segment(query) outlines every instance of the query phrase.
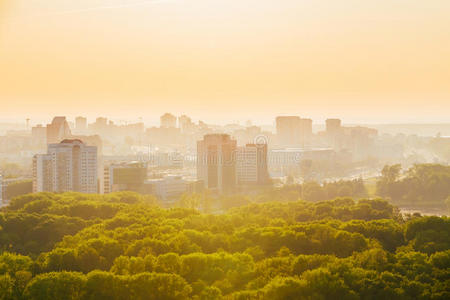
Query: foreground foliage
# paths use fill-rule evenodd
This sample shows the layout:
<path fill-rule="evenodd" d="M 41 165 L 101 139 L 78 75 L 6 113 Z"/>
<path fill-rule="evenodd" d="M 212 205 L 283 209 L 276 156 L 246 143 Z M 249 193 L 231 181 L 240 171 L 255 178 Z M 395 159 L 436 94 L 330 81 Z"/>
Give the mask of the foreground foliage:
<path fill-rule="evenodd" d="M 279 201 L 234 208 L 221 215 L 203 214 L 196 210 L 180 208 L 162 209 L 154 205 L 154 199 L 131 193 L 119 193 L 108 195 L 54 194 L 43 193 L 17 197 L 0 215 L 0 299 L 273 299 L 450 299 L 450 220 L 445 217 L 402 217 L 396 208 L 382 200 L 355 200 L 343 198 L 323 202 Z"/>

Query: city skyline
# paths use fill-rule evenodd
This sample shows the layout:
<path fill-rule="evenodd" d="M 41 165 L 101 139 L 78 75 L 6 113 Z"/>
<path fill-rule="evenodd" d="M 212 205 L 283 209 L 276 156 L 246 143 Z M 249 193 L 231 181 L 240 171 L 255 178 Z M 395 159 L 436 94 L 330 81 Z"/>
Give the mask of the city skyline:
<path fill-rule="evenodd" d="M 450 91 L 450 0 L 377 0 L 0 0 L 0 299 L 109 300 L 220 299 L 276 300 L 345 299 L 450 299 Z"/>
<path fill-rule="evenodd" d="M 86 118 L 88 123 L 93 123 L 98 118 L 105 118 L 112 121 L 118 125 L 123 125 L 137 123 L 143 123 L 146 127 L 160 126 L 160 116 L 167 113 L 180 117 L 187 114 L 196 124 L 200 121 L 205 122 L 210 125 L 216 125 L 221 126 L 235 124 L 243 126 L 248 126 L 248 122 L 255 126 L 271 127 L 274 131 L 276 128 L 276 117 L 284 117 L 297 116 L 303 118 L 312 120 L 314 127 L 325 128 L 327 119 L 334 118 L 340 118 L 344 124 L 351 125 L 437 125 L 450 125 L 450 120 L 427 120 L 407 119 L 403 120 L 399 119 L 393 120 L 386 119 L 376 120 L 364 118 L 360 119 L 345 118 L 341 115 L 326 115 L 316 118 L 309 115 L 297 113 L 289 113 L 274 115 L 269 114 L 263 118 L 257 118 L 250 116 L 249 117 L 235 118 L 231 117 L 222 119 L 218 119 L 211 117 L 202 118 L 188 113 L 182 112 L 178 114 L 169 110 L 165 111 L 163 109 L 161 114 L 152 114 L 151 116 L 141 117 L 137 115 L 128 117 L 111 114 L 97 114 L 93 113 L 89 114 L 77 114 L 69 113 L 38 115 L 26 114 L 22 116 L 8 116 L 0 117 L 0 124 L 13 124 L 25 127 L 28 121 L 29 126 L 44 125 L 52 121 L 54 116 L 65 116 L 71 124 L 75 125 L 77 117 Z"/>

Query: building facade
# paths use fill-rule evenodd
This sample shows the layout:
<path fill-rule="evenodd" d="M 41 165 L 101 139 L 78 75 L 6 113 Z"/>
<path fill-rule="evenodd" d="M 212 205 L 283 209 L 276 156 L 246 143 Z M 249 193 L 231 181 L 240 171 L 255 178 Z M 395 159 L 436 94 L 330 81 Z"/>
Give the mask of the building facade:
<path fill-rule="evenodd" d="M 276 118 L 276 129 L 278 142 L 279 146 L 284 147 L 299 147 L 301 139 L 301 118 L 297 116 L 280 116 Z"/>
<path fill-rule="evenodd" d="M 263 185 L 269 183 L 269 177 L 267 163 L 267 144 L 247 144 L 246 146 L 238 148 L 237 153 L 236 165 L 237 181 L 238 185 Z"/>
<path fill-rule="evenodd" d="M 158 179 L 154 179 L 148 180 L 146 184 L 151 186 L 152 193 L 157 197 L 162 200 L 167 204 L 173 203 L 178 200 L 181 195 L 187 192 L 188 186 L 188 181 L 184 180 L 182 176 L 176 175 L 167 175 L 162 178 Z"/>
<path fill-rule="evenodd" d="M 169 113 L 166 113 L 160 117 L 160 127 L 165 128 L 176 128 L 177 122 L 177 117 Z"/>
<path fill-rule="evenodd" d="M 145 163 L 135 162 L 129 163 L 115 163 L 105 167 L 104 170 L 104 192 L 105 194 L 113 192 L 124 191 L 132 191 L 142 193 L 144 193 L 144 184 L 147 177 L 147 166 Z"/>
<path fill-rule="evenodd" d="M 45 151 L 45 147 L 47 143 L 47 128 L 43 126 L 41 124 L 34 127 L 32 127 L 32 145 L 35 147 L 43 148 Z"/>
<path fill-rule="evenodd" d="M 59 116 L 61 117 L 55 117 L 52 121 L 52 123 L 47 125 L 46 130 L 47 144 L 52 144 L 61 142 L 63 140 L 71 137 L 71 131 L 68 123 L 65 117 Z"/>
<path fill-rule="evenodd" d="M 301 145 L 299 145 L 303 148 L 310 148 L 312 143 L 313 133 L 312 127 L 313 123 L 312 119 L 301 118 L 300 123 L 300 141 Z"/>
<path fill-rule="evenodd" d="M 75 129 L 78 135 L 79 134 L 84 134 L 86 133 L 88 128 L 87 123 L 87 118 L 79 116 L 80 117 L 76 117 L 75 122 Z"/>
<path fill-rule="evenodd" d="M 203 181 L 205 188 L 211 189 L 226 193 L 234 191 L 237 183 L 236 174 L 236 160 L 237 144 L 236 140 L 231 139 L 229 135 L 225 134 L 209 134 L 204 136 L 203 140 L 197 142 L 197 179 Z"/>
<path fill-rule="evenodd" d="M 81 140 L 75 139 L 65 139 L 61 143 L 48 145 L 47 154 L 39 154 L 34 156 L 33 161 L 33 192 L 41 192 L 45 191 L 52 192 L 65 192 L 72 191 L 84 193 L 98 193 L 98 174 L 97 147 L 85 145 Z"/>
<path fill-rule="evenodd" d="M 280 116 L 276 118 L 276 128 L 277 134 L 278 146 L 284 148 L 307 148 L 311 146 L 311 142 L 313 134 L 312 129 L 312 123 L 313 123 L 311 119 L 301 118 L 298 116 Z"/>

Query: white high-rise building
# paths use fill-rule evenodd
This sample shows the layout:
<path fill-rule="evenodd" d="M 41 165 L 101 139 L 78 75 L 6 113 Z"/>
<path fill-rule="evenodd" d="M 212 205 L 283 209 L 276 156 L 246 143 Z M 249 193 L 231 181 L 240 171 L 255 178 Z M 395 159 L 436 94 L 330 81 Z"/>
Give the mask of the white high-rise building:
<path fill-rule="evenodd" d="M 81 140 L 75 139 L 67 139 L 58 144 L 52 144 L 48 145 L 47 154 L 39 155 L 35 155 L 33 162 L 33 192 L 40 192 L 45 191 L 52 192 L 63 192 L 72 191 L 86 193 L 98 193 L 98 174 L 97 147 L 85 145 Z"/>
<path fill-rule="evenodd" d="M 245 146 L 237 148 L 236 161 L 236 168 L 237 182 L 244 185 L 251 184 L 249 185 L 255 184 L 260 185 L 267 184 L 269 179 L 268 171 L 267 166 L 267 144 L 248 144 Z"/>

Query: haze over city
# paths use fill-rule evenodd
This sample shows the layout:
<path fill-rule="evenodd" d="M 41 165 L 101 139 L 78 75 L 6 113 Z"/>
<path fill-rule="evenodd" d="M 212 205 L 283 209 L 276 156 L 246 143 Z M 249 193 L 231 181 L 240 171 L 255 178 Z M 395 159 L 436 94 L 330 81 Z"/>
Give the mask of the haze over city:
<path fill-rule="evenodd" d="M 150 122 L 166 111 L 190 115 L 197 119 L 220 123 L 251 118 L 257 124 L 272 124 L 274 115 L 299 114 L 323 123 L 328 116 L 340 117 L 354 123 L 430 123 L 449 122 L 450 100 L 450 22 L 448 18 L 449 2 L 444 0 L 428 2 L 416 0 L 410 1 L 292 1 L 246 0 L 242 1 L 204 0 L 137 1 L 111 0 L 54 1 L 40 0 L 3 0 L 0 5 L 0 98 L 2 102 L 1 120 L 30 117 L 47 119 L 48 115 L 87 116 L 93 118 L 101 114 L 118 119 L 135 119 L 142 117 Z"/>
<path fill-rule="evenodd" d="M 0 0 L 0 300 L 189 300 L 442 300 L 450 299 L 450 44 L 450 1 L 446 0 L 94 0 Z"/>

